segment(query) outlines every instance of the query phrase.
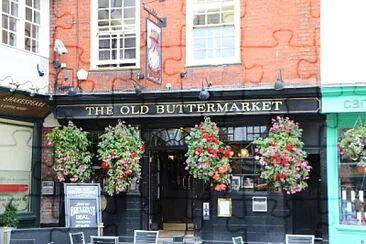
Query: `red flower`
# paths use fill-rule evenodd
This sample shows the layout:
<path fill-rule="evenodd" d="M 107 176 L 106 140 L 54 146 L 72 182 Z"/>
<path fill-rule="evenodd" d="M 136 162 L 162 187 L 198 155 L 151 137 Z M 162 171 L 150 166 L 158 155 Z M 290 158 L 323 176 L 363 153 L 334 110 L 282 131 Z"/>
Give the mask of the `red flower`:
<path fill-rule="evenodd" d="M 197 146 L 195 148 L 195 154 L 201 154 L 203 150 L 201 147 Z"/>
<path fill-rule="evenodd" d="M 231 148 L 228 148 L 224 153 L 224 157 L 229 158 L 231 157 Z"/>
<path fill-rule="evenodd" d="M 109 169 L 109 168 L 108 164 L 104 161 L 101 163 L 101 167 L 104 169 Z"/>
<path fill-rule="evenodd" d="M 288 143 L 286 147 L 286 150 L 291 150 L 295 147 L 290 143 Z"/>
<path fill-rule="evenodd" d="M 217 184 L 214 189 L 217 191 L 222 191 L 226 190 L 227 186 L 226 184 Z"/>
<path fill-rule="evenodd" d="M 141 151 L 145 151 L 146 147 L 145 149 L 145 146 L 142 146 L 138 149 Z"/>
<path fill-rule="evenodd" d="M 270 143 L 270 146 L 275 147 L 277 145 L 274 143 Z"/>
<path fill-rule="evenodd" d="M 130 156 L 131 160 L 132 159 L 136 157 L 136 153 L 132 153 Z"/>

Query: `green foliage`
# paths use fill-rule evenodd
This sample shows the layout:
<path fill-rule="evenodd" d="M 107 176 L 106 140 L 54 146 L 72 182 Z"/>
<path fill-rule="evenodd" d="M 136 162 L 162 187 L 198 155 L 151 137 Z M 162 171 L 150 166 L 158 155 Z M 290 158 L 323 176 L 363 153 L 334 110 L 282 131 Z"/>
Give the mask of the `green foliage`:
<path fill-rule="evenodd" d="M 119 122 L 115 127 L 110 126 L 105 128 L 105 133 L 99 137 L 101 140 L 98 144 L 98 152 L 99 158 L 103 161 L 101 166 L 107 170 L 107 180 L 104 189 L 108 194 L 112 195 L 122 191 L 126 191 L 131 182 L 134 181 L 138 182 L 141 177 L 141 166 L 139 163 L 141 157 L 145 149 L 143 141 L 138 137 L 138 128 L 127 125 L 123 122 Z"/>
<path fill-rule="evenodd" d="M 231 169 L 229 162 L 231 156 L 232 150 L 229 146 L 225 146 L 224 143 L 219 140 L 218 134 L 219 130 L 214 122 L 211 122 L 210 118 L 206 116 L 205 121 L 191 129 L 189 136 L 187 136 L 186 141 L 188 148 L 186 155 L 186 168 L 194 178 L 198 178 L 211 183 L 215 190 L 226 190 L 231 183 L 230 177 Z"/>
<path fill-rule="evenodd" d="M 342 152 L 352 160 L 357 161 L 359 166 L 361 166 L 366 167 L 366 123 L 362 123 L 354 128 L 353 128 L 346 131 L 340 143 L 340 145 Z"/>
<path fill-rule="evenodd" d="M 12 204 L 12 200 L 6 205 L 4 213 L 2 217 L 2 226 L 7 227 L 14 227 L 14 228 L 18 226 L 19 221 L 17 217 L 17 208 Z"/>
<path fill-rule="evenodd" d="M 60 182 L 65 181 L 65 178 L 70 178 L 70 182 L 84 182 L 89 181 L 91 172 L 91 161 L 92 155 L 89 151 L 90 142 L 87 137 L 88 132 L 84 131 L 80 128 L 78 128 L 70 122 L 69 122 L 68 126 L 58 127 L 54 128 L 47 136 L 50 146 L 54 145 L 55 163 L 53 168 L 56 173 L 57 178 Z"/>
<path fill-rule="evenodd" d="M 287 192 L 287 194 L 293 194 L 302 190 L 308 186 L 306 181 L 309 177 L 309 173 L 311 168 L 306 160 L 307 153 L 302 150 L 304 143 L 301 141 L 302 129 L 299 128 L 298 124 L 288 118 L 276 117 L 278 118 L 272 120 L 272 126 L 270 129 L 268 137 L 264 138 L 258 138 L 255 142 L 259 156 L 257 158 L 262 166 L 260 177 L 267 180 L 268 184 L 277 189 L 281 189 Z"/>

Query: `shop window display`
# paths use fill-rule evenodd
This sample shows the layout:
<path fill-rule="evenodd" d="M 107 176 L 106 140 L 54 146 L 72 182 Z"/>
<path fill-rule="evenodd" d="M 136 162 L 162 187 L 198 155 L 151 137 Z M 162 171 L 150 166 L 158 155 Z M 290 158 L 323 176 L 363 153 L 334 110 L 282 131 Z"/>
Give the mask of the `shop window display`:
<path fill-rule="evenodd" d="M 338 145 L 339 161 L 339 178 L 340 190 L 339 194 L 340 198 L 340 223 L 348 225 L 366 225 L 366 210 L 365 199 L 364 195 L 366 188 L 366 167 L 360 165 L 360 163 L 354 157 L 353 159 Z M 339 129 L 340 141 L 343 137 L 347 129 Z"/>

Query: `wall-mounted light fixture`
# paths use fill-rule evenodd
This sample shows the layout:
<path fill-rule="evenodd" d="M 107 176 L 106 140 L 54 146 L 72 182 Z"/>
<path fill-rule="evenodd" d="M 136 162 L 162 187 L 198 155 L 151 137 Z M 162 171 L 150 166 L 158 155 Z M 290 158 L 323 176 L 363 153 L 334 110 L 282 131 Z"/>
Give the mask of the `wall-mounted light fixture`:
<path fill-rule="evenodd" d="M 198 98 L 200 99 L 198 100 L 204 101 L 209 99 L 210 98 L 210 94 L 209 91 L 206 90 L 208 89 L 204 88 L 203 81 L 202 82 L 202 88 L 200 92 Z M 206 80 L 208 79 L 205 79 L 207 84 L 207 86 L 208 88 L 212 86 L 213 85 Z"/>
<path fill-rule="evenodd" d="M 54 51 L 56 52 L 60 55 L 62 55 L 68 53 L 68 50 L 67 49 L 61 40 L 57 39 L 56 39 L 54 43 Z"/>
<path fill-rule="evenodd" d="M 284 82 L 282 78 L 281 69 L 278 70 L 278 75 L 277 79 L 274 84 L 274 89 L 277 90 L 282 90 L 284 87 Z"/>
<path fill-rule="evenodd" d="M 87 80 L 88 76 L 88 72 L 86 70 L 82 69 L 80 69 L 77 73 L 77 77 L 79 81 L 82 81 Z"/>
<path fill-rule="evenodd" d="M 137 95 L 141 95 L 141 94 L 145 87 L 141 85 L 140 85 L 133 79 L 130 80 L 134 83 L 135 94 Z"/>
<path fill-rule="evenodd" d="M 187 74 L 187 72 L 185 71 L 180 73 L 180 78 L 186 78 Z"/>

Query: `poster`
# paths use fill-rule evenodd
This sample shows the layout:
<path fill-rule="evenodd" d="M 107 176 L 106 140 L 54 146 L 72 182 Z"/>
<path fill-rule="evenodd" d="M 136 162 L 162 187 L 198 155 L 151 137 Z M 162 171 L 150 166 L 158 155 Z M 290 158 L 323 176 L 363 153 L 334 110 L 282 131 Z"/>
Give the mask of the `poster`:
<path fill-rule="evenodd" d="M 30 199 L 29 201 L 30 192 L 31 172 L 27 171 L 4 171 L 6 170 L 0 172 L 0 214 L 4 213 L 6 205 L 12 200 L 13 205 L 17 208 L 18 212 L 30 212 Z"/>
<path fill-rule="evenodd" d="M 85 183 L 76 184 L 72 183 L 64 183 L 65 195 L 65 219 L 66 227 L 98 227 L 99 223 L 101 223 L 101 216 L 100 193 L 100 188 L 99 184 Z"/>
<path fill-rule="evenodd" d="M 147 79 L 156 83 L 161 84 L 162 82 L 162 44 L 161 27 L 160 27 L 149 19 L 146 19 L 146 29 L 147 27 L 146 36 L 147 41 L 146 46 L 146 77 Z"/>

